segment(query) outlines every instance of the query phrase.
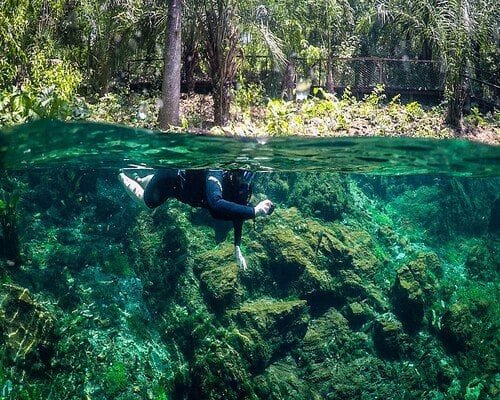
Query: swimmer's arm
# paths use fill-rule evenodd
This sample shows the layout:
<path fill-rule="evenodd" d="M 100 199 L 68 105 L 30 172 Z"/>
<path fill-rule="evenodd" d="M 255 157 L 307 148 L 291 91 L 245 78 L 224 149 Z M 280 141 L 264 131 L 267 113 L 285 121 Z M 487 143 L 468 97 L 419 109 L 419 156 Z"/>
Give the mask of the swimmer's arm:
<path fill-rule="evenodd" d="M 222 183 L 223 171 L 212 171 L 207 174 L 206 185 L 206 192 L 208 204 L 211 209 L 219 214 L 224 215 L 225 218 L 229 220 L 243 220 L 255 218 L 255 211 L 254 207 L 243 205 L 228 201 L 223 199 Z"/>

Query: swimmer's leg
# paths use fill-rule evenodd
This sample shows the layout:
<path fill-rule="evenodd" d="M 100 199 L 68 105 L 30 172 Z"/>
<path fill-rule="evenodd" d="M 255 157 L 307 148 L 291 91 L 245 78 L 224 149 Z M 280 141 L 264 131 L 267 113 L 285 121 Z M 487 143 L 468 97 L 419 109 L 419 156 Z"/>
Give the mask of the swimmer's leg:
<path fill-rule="evenodd" d="M 139 177 L 135 180 L 144 188 L 142 189 L 146 189 L 147 186 L 150 182 L 154 175 L 153 173 L 142 178 Z"/>
<path fill-rule="evenodd" d="M 137 203 L 142 206 L 145 206 L 144 199 L 145 184 L 144 186 L 136 180 L 132 179 L 122 172 L 119 172 L 118 178 L 124 187 L 128 195 Z M 149 178 L 148 182 L 152 178 Z"/>

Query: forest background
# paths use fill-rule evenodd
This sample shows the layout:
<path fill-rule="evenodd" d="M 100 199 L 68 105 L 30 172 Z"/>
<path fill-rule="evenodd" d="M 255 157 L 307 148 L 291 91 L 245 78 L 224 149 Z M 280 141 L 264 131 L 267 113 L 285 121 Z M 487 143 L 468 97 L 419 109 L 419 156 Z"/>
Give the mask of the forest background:
<path fill-rule="evenodd" d="M 497 144 L 500 140 L 498 103 L 499 81 L 499 3 L 483 0 L 283 0 L 279 1 L 227 0 L 0 0 L 0 127 L 39 118 L 98 120 L 157 129 L 198 131 L 234 135 L 398 135 L 444 137 L 460 136 Z M 344 65 L 339 61 L 361 57 L 382 58 L 401 61 L 430 60 L 433 71 L 442 78 L 443 95 L 424 105 L 412 99 L 386 96 L 383 85 L 375 85 L 372 93 L 356 96 L 347 86 L 340 91 L 336 78 Z M 486 83 L 494 98 L 494 105 L 484 110 L 468 100 L 472 82 Z"/>

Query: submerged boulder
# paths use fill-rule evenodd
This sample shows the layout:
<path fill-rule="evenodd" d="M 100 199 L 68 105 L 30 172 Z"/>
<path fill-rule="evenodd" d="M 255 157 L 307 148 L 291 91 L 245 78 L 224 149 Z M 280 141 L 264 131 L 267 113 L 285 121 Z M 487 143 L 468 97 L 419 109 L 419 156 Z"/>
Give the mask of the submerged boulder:
<path fill-rule="evenodd" d="M 420 253 L 416 259 L 404 265 L 398 269 L 396 279 L 392 289 L 392 302 L 394 311 L 406 328 L 410 331 L 414 331 L 418 329 L 422 322 L 426 305 L 431 303 L 435 293 L 437 284 L 433 274 L 440 271 L 440 261 L 434 253 Z"/>
<path fill-rule="evenodd" d="M 387 359 L 399 359 L 403 357 L 408 349 L 409 338 L 407 334 L 404 333 L 402 324 L 396 318 L 392 313 L 385 313 L 377 318 L 375 321 L 373 331 L 373 341 L 376 349 L 380 357 Z"/>
<path fill-rule="evenodd" d="M 447 308 L 441 318 L 441 339 L 448 350 L 452 352 L 468 352 L 470 358 L 476 358 L 481 368 L 485 370 L 497 368 L 497 363 L 499 355 L 499 323 L 498 292 L 491 287 L 473 286 L 462 290 L 458 293 L 456 301 Z"/>
<path fill-rule="evenodd" d="M 202 346 L 196 350 L 190 372 L 191 379 L 188 398 L 204 400 L 213 399 L 235 400 L 255 398 L 247 363 L 240 355 L 235 347 L 233 347 L 227 337 L 224 334 L 221 338 L 215 337 L 208 338 Z"/>
<path fill-rule="evenodd" d="M 500 253 L 494 249 L 498 248 L 498 243 L 496 243 L 492 240 L 491 242 L 481 241 L 473 245 L 468 251 L 465 263 L 465 267 L 470 278 L 486 281 L 493 281 L 500 272 Z"/>
<path fill-rule="evenodd" d="M 220 309 L 232 304 L 241 296 L 242 291 L 238 279 L 239 268 L 234 259 L 233 250 L 232 246 L 227 245 L 220 248 L 212 250 L 202 253 L 196 261 L 195 269 L 200 275 L 200 287 L 204 292 L 211 306 L 216 309 Z"/>
<path fill-rule="evenodd" d="M 240 340 L 244 352 L 254 368 L 259 369 L 265 367 L 274 355 L 289 348 L 297 343 L 305 334 L 309 318 L 307 304 L 304 300 L 289 301 L 259 300 L 245 303 L 238 309 L 230 311 L 229 315 L 238 328 Z"/>
<path fill-rule="evenodd" d="M 388 306 L 385 298 L 381 290 L 374 283 L 362 278 L 363 277 L 351 270 L 339 270 L 340 292 L 343 298 L 352 301 L 362 301 L 366 300 L 371 307 L 381 312 L 387 311 Z"/>
<path fill-rule="evenodd" d="M 233 262 L 229 262 L 223 265 L 204 272 L 200 276 L 201 286 L 206 292 L 212 305 L 216 308 L 224 307 L 234 302 L 238 298 L 241 293 L 241 290 L 238 283 L 238 277 L 239 267 Z"/>
<path fill-rule="evenodd" d="M 298 208 L 307 216 L 312 217 L 317 217 L 327 221 L 332 221 L 341 218 L 342 214 L 348 210 L 350 202 L 349 181 L 341 175 L 332 173 L 318 173 L 314 174 L 306 173 L 298 173 L 297 178 L 293 184 L 291 192 L 289 195 L 289 203 Z"/>
<path fill-rule="evenodd" d="M 34 365 L 34 361 L 41 361 L 46 364 L 48 363 L 52 352 L 55 316 L 45 307 L 36 301 L 27 289 L 19 286 L 8 284 L 2 284 L 0 294 L 0 339 L 8 357 L 12 362 L 26 364 L 30 362 Z"/>
<path fill-rule="evenodd" d="M 291 400 L 316 399 L 320 399 L 319 395 L 313 392 L 307 383 L 301 377 L 301 372 L 292 357 L 287 357 L 272 364 L 260 375 L 254 379 L 256 393 L 260 399 L 277 400 L 286 399 Z"/>
<path fill-rule="evenodd" d="M 304 222 L 295 209 L 279 212 L 275 221 L 267 225 L 263 233 L 263 239 L 268 255 L 267 265 L 279 288 L 287 295 L 292 295 L 307 299 L 334 294 L 337 288 L 335 281 L 327 270 L 324 262 L 318 255 L 318 246 L 320 239 L 318 235 L 320 225 L 312 222 Z"/>
<path fill-rule="evenodd" d="M 348 322 L 344 316 L 334 308 L 332 308 L 319 318 L 312 321 L 309 326 L 302 342 L 302 359 L 307 362 L 312 363 L 324 362 L 327 358 L 337 358 L 344 354 L 347 350 L 352 337 L 352 333 L 349 328 Z"/>
<path fill-rule="evenodd" d="M 347 318 L 351 327 L 355 329 L 359 328 L 370 320 L 373 319 L 374 313 L 370 306 L 364 302 L 352 302 L 347 305 L 343 311 Z"/>

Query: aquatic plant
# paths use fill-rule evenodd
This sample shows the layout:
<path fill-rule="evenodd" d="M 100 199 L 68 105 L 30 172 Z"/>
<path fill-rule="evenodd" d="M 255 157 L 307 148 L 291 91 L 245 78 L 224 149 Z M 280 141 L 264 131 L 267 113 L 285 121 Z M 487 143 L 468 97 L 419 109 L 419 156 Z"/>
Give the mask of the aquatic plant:
<path fill-rule="evenodd" d="M 111 398 L 114 398 L 127 387 L 129 379 L 125 365 L 121 362 L 117 362 L 112 365 L 108 367 L 103 376 L 103 387 L 105 394 Z"/>

